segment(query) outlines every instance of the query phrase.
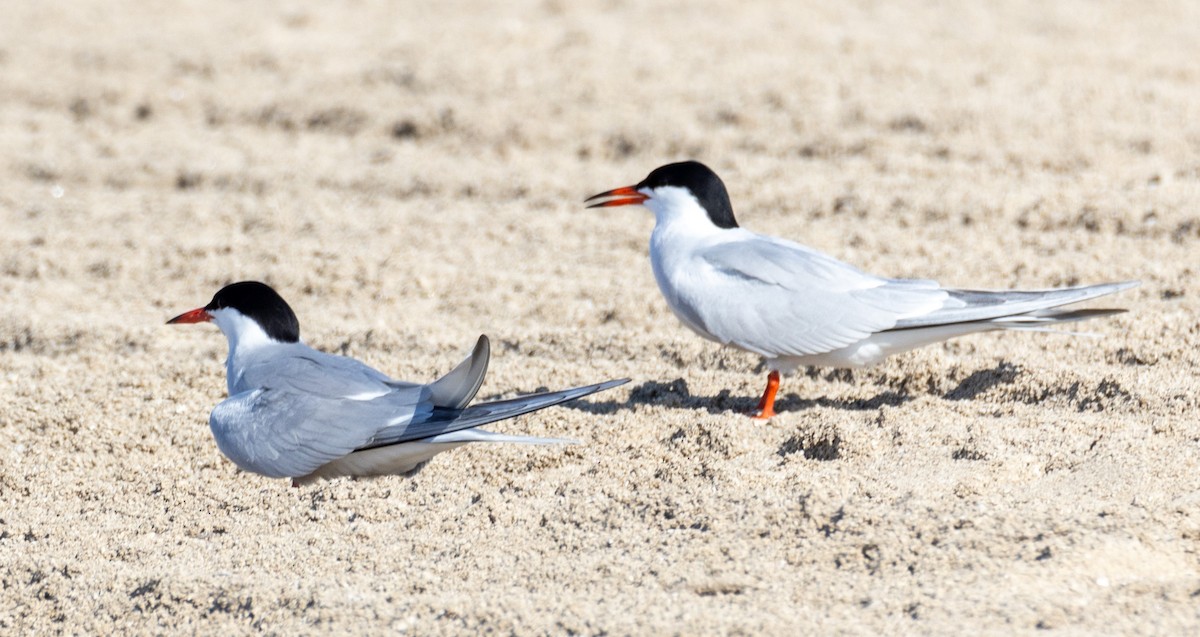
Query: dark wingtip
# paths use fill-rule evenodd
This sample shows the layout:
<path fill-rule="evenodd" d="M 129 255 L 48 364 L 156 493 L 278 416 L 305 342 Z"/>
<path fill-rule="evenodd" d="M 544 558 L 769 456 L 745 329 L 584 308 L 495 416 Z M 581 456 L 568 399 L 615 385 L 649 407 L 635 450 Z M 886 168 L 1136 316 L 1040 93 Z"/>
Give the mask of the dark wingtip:
<path fill-rule="evenodd" d="M 632 382 L 630 378 L 623 378 L 621 379 L 616 379 L 604 382 L 597 385 L 598 389 L 595 391 L 602 391 Z"/>

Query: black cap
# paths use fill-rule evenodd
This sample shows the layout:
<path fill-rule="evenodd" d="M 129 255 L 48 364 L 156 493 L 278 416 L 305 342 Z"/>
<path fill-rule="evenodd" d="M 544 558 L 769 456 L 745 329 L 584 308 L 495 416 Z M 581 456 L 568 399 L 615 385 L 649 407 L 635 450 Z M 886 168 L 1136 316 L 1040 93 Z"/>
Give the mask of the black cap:
<path fill-rule="evenodd" d="M 293 343 L 299 341 L 299 324 L 295 313 L 279 294 L 266 284 L 255 281 L 246 281 L 230 284 L 218 291 L 204 309 L 210 311 L 228 308 L 234 309 L 258 323 L 269 337 L 278 342 Z"/>
<path fill-rule="evenodd" d="M 734 228 L 738 227 L 725 185 L 716 173 L 698 161 L 685 161 L 661 166 L 653 171 L 641 182 L 634 187 L 638 189 L 671 186 L 685 188 L 691 192 L 706 211 L 711 221 L 720 228 Z"/>

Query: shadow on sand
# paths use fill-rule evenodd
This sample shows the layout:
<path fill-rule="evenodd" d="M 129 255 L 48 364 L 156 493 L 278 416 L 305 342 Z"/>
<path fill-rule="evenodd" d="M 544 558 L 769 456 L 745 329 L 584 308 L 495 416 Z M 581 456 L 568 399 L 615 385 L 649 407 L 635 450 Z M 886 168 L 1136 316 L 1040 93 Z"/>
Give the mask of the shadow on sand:
<path fill-rule="evenodd" d="M 703 409 L 712 414 L 731 412 L 746 413 L 757 406 L 758 396 L 733 396 L 729 390 L 723 390 L 714 396 L 696 396 L 691 393 L 685 379 L 678 378 L 670 382 L 647 381 L 632 388 L 627 401 L 573 401 L 562 406 L 593 414 L 610 414 L 639 405 L 652 405 L 691 410 Z M 915 399 L 916 395 L 907 389 L 889 389 L 869 398 L 843 399 L 819 398 L 803 398 L 792 392 L 776 400 L 776 412 L 805 410 L 815 407 L 823 407 L 854 411 L 874 411 L 886 406 L 898 406 Z M 956 401 L 971 400 L 997 386 L 1013 383 L 1022 371 L 1019 367 L 1002 360 L 995 367 L 974 372 L 941 397 Z"/>

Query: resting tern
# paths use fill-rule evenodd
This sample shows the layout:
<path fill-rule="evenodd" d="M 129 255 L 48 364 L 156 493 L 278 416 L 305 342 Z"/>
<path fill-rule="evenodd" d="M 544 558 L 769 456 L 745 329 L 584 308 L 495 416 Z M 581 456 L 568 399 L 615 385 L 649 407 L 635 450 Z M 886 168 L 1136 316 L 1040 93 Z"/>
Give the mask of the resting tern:
<path fill-rule="evenodd" d="M 228 339 L 229 351 L 226 366 L 229 397 L 215 407 L 208 421 L 220 451 L 242 469 L 265 476 L 293 478 L 293 486 L 340 476 L 412 475 L 436 454 L 471 442 L 562 443 L 568 440 L 499 434 L 478 429 L 480 425 L 521 415 L 624 384 L 628 379 L 468 406 L 483 383 L 489 360 L 489 340 L 481 335 L 470 356 L 448 374 L 429 384 L 398 381 L 354 359 L 320 352 L 300 341 L 298 317 L 280 295 L 264 283 L 248 281 L 222 287 L 208 304 L 170 319 L 167 324 L 214 322 Z"/>
<path fill-rule="evenodd" d="M 683 324 L 705 338 L 762 356 L 769 371 L 767 386 L 752 416 L 772 418 L 781 373 L 789 373 L 800 365 L 851 368 L 873 365 L 893 354 L 970 333 L 1001 329 L 1041 330 L 1050 325 L 1124 312 L 1120 309 L 1057 309 L 1061 306 L 1103 296 L 1139 285 L 1134 281 L 1037 291 L 985 291 L 945 288 L 930 280 L 894 279 L 875 276 L 795 242 L 751 232 L 738 226 L 725 185 L 711 169 L 694 160 L 660 166 L 636 185 L 613 189 L 588 198 L 589 208 L 644 205 L 656 215 L 650 242 L 650 259 L 655 279 L 671 310 Z"/>

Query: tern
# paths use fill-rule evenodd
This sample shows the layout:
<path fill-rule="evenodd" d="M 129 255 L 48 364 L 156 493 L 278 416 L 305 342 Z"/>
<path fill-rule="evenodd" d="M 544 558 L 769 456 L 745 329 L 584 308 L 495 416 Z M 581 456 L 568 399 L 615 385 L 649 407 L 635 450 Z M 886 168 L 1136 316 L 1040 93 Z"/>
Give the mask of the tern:
<path fill-rule="evenodd" d="M 931 280 L 880 278 L 795 242 L 751 232 L 738 226 L 724 182 L 711 169 L 694 160 L 660 166 L 635 185 L 613 189 L 588 198 L 589 208 L 641 205 L 655 213 L 655 225 L 650 238 L 650 258 L 655 279 L 671 310 L 685 326 L 707 339 L 761 356 L 769 372 L 766 389 L 751 416 L 764 419 L 772 417 L 781 376 L 800 366 L 856 368 L 878 364 L 890 355 L 971 333 L 1004 329 L 1045 331 L 1046 326 L 1121 313 L 1123 309 L 1058 309 L 1062 306 L 1118 292 L 1140 284 L 1134 281 L 1034 291 L 989 291 L 946 288 Z"/>
<path fill-rule="evenodd" d="M 292 478 L 294 486 L 341 476 L 415 475 L 435 454 L 472 442 L 567 443 L 571 440 L 500 434 L 479 429 L 481 425 L 525 414 L 624 384 L 628 379 L 468 406 L 483 383 L 489 360 L 489 340 L 481 335 L 469 357 L 444 376 L 428 384 L 398 381 L 356 360 L 315 350 L 300 341 L 298 318 L 277 291 L 259 281 L 233 283 L 219 290 L 208 304 L 170 319 L 167 324 L 215 322 L 228 340 L 229 351 L 226 366 L 229 397 L 214 408 L 208 420 L 219 450 L 241 469 L 269 477 Z"/>

